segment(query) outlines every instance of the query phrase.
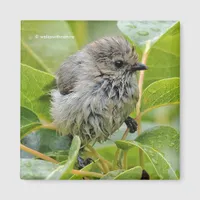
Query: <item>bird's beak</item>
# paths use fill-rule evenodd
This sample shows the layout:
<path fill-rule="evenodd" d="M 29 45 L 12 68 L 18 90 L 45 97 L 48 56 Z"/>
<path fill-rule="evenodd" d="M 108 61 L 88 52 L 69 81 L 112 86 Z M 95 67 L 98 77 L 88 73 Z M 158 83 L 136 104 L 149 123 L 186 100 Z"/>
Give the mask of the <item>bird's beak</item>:
<path fill-rule="evenodd" d="M 143 70 L 147 70 L 148 68 L 145 64 L 139 63 L 137 63 L 137 65 L 132 66 L 132 70 L 134 71 Z"/>

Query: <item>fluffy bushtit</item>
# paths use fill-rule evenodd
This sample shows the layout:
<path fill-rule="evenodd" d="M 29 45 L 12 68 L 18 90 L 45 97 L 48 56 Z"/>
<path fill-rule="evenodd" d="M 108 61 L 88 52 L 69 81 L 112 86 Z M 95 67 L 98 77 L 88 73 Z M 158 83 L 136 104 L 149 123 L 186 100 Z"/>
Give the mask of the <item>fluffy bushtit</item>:
<path fill-rule="evenodd" d="M 79 136 L 83 145 L 85 145 L 91 142 L 101 142 L 105 141 L 125 122 L 130 129 L 130 133 L 136 131 L 137 127 L 136 122 L 128 115 L 135 109 L 139 96 L 139 94 L 137 82 L 136 71 L 141 70 L 147 70 L 146 66 L 138 62 L 138 57 L 134 48 L 122 37 L 116 36 L 118 37 L 105 37 L 87 45 L 84 48 L 68 58 L 61 66 L 58 71 L 56 76 L 57 84 L 57 89 L 52 91 L 52 107 L 51 111 L 55 124 L 62 135 L 70 134 Z"/>

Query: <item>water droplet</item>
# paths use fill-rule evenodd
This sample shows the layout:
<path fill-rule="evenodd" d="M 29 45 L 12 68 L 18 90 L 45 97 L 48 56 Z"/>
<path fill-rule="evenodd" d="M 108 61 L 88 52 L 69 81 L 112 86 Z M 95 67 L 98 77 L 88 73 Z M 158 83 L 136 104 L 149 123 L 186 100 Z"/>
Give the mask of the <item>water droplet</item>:
<path fill-rule="evenodd" d="M 127 27 L 135 29 L 136 28 L 137 28 L 135 25 L 129 24 L 128 23 Z"/>
<path fill-rule="evenodd" d="M 178 153 L 179 150 L 179 146 L 176 146 L 175 149 Z"/>
<path fill-rule="evenodd" d="M 160 32 L 160 29 L 158 28 L 151 28 L 152 31 L 156 32 Z"/>
<path fill-rule="evenodd" d="M 137 34 L 141 36 L 146 36 L 150 34 L 146 31 L 138 31 Z"/>
<path fill-rule="evenodd" d="M 171 138 L 173 139 L 177 138 L 178 135 L 175 135 Z"/>
<path fill-rule="evenodd" d="M 148 91 L 148 92 L 152 94 L 156 93 L 157 90 L 153 88 L 149 88 Z"/>

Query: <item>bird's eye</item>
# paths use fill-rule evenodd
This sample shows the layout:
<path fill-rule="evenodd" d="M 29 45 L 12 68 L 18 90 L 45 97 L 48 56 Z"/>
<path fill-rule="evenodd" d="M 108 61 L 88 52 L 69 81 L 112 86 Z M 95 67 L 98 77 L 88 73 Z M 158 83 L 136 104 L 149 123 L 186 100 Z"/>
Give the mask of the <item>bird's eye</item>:
<path fill-rule="evenodd" d="M 121 67 L 123 66 L 123 61 L 121 60 L 116 60 L 118 61 L 114 61 L 116 62 L 114 63 L 116 67 L 120 68 Z"/>

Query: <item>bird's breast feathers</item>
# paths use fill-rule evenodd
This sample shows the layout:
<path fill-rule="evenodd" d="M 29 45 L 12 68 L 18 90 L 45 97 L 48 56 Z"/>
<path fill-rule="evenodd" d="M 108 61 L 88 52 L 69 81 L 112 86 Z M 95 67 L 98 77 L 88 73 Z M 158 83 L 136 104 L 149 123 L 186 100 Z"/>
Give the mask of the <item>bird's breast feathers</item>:
<path fill-rule="evenodd" d="M 124 79 L 114 80 L 106 79 L 97 83 L 93 84 L 89 84 L 88 87 L 84 84 L 79 84 L 79 89 L 67 95 L 60 94 L 58 90 L 52 91 L 52 114 L 55 123 L 59 131 L 63 134 L 70 134 L 79 135 L 81 139 L 83 144 L 93 141 L 97 141 L 101 142 L 106 140 L 109 136 L 121 126 L 124 121 L 133 110 L 135 107 L 138 100 L 139 95 L 136 77 L 135 75 L 133 76 L 125 76 Z"/>

